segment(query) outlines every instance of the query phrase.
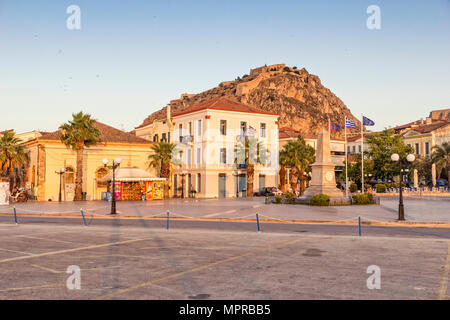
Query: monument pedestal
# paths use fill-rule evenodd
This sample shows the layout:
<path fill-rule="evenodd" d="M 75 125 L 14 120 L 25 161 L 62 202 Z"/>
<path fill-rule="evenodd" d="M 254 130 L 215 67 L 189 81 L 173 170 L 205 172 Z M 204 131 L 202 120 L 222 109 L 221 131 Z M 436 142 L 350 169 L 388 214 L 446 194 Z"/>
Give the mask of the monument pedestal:
<path fill-rule="evenodd" d="M 325 194 L 332 198 L 343 198 L 343 192 L 336 187 L 335 174 L 334 170 L 335 166 L 331 161 L 331 157 L 329 135 L 327 131 L 323 129 L 319 134 L 317 145 L 316 161 L 312 165 L 312 178 L 310 187 L 306 189 L 303 197 L 301 198 L 307 199 L 312 197 L 316 194 Z"/>

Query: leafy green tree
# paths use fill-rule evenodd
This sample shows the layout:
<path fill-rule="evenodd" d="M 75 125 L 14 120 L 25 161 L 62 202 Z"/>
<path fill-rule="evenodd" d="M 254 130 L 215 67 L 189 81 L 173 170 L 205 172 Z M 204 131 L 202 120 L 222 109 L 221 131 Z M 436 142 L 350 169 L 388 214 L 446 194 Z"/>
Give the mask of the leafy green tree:
<path fill-rule="evenodd" d="M 101 142 L 101 132 L 94 126 L 95 120 L 93 120 L 89 114 L 84 114 L 81 112 L 72 115 L 73 119 L 62 125 L 58 128 L 62 131 L 61 142 L 76 152 L 76 167 L 75 190 L 74 200 L 77 201 L 82 200 L 83 167 L 83 155 L 85 147 L 93 146 Z"/>
<path fill-rule="evenodd" d="M 373 174 L 375 179 L 385 179 L 389 177 L 392 177 L 398 174 L 398 163 L 391 161 L 391 155 L 395 153 L 399 154 L 401 160 L 405 162 L 407 155 L 414 152 L 413 148 L 405 144 L 401 136 L 396 134 L 393 129 L 386 129 L 384 131 L 367 135 L 366 140 L 370 147 L 368 152 L 364 154 L 373 161 Z"/>
<path fill-rule="evenodd" d="M 291 167 L 291 187 L 295 189 L 297 188 L 297 183 L 299 176 L 302 181 L 300 188 L 300 193 L 303 194 L 305 183 L 307 176 L 304 175 L 304 172 L 310 171 L 310 166 L 315 160 L 315 152 L 314 148 L 307 144 L 301 136 L 298 136 L 297 140 L 290 141 L 285 145 L 283 147 L 279 154 L 279 160 L 280 166 L 287 167 Z"/>
<path fill-rule="evenodd" d="M 10 131 L 5 131 L 0 136 L 0 159 L 1 169 L 0 173 L 3 178 L 8 178 L 11 183 L 10 186 L 11 190 L 15 185 L 16 181 L 16 177 L 11 177 L 16 174 L 14 168 L 20 168 L 28 159 L 27 155 L 24 150 L 24 147 L 21 140 L 15 136 L 14 132 Z"/>
<path fill-rule="evenodd" d="M 446 168 L 447 170 L 447 176 L 449 185 L 450 187 L 450 144 L 449 142 L 445 142 L 441 145 L 439 145 L 433 146 L 432 151 L 433 149 L 432 156 L 432 162 L 436 164 L 436 167 L 438 171 L 438 175 L 436 176 L 440 177 L 443 169 Z"/>
<path fill-rule="evenodd" d="M 347 175 L 349 180 L 357 184 L 358 188 L 361 188 L 362 181 L 362 177 L 361 164 L 362 163 L 361 154 L 354 154 L 355 160 L 348 163 L 347 167 L 348 171 Z M 374 179 L 374 160 L 365 158 L 364 161 L 364 174 L 368 176 L 371 175 Z M 341 176 L 345 181 L 345 166 L 342 171 Z M 365 182 L 369 181 L 365 176 Z"/>
<path fill-rule="evenodd" d="M 169 197 L 169 181 L 170 179 L 173 161 L 173 153 L 175 148 L 175 144 L 171 143 L 164 142 L 160 142 L 152 145 L 151 148 L 152 153 L 148 157 L 149 161 L 149 167 L 157 168 L 159 172 L 160 177 L 166 178 L 164 185 L 164 197 L 167 198 Z"/>
<path fill-rule="evenodd" d="M 425 180 L 426 181 L 430 181 L 432 178 L 432 160 L 430 156 L 424 156 L 426 157 L 421 157 L 416 159 L 412 165 L 412 169 L 409 175 L 409 179 L 412 180 L 414 179 L 414 169 L 417 169 L 418 173 L 418 177 L 419 181 Z"/>

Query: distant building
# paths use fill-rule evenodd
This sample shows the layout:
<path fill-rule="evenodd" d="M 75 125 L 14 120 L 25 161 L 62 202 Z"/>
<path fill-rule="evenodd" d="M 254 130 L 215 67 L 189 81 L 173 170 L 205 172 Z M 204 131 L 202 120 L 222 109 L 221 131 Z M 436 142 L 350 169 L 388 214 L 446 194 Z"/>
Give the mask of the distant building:
<path fill-rule="evenodd" d="M 442 144 L 445 142 L 450 142 L 450 109 L 448 109 L 432 110 L 427 118 L 411 122 L 407 124 L 394 127 L 394 131 L 402 136 L 405 143 L 413 148 L 416 155 L 419 156 L 431 156 L 433 146 Z"/>
<path fill-rule="evenodd" d="M 416 155 L 421 156 L 427 156 L 431 155 L 433 146 L 440 145 L 445 142 L 450 142 L 450 109 L 442 109 L 440 110 L 433 110 L 426 119 L 422 119 L 407 123 L 407 124 L 396 126 L 392 129 L 398 134 L 402 136 L 404 143 L 412 147 Z M 357 153 L 361 153 L 361 135 L 359 134 L 347 138 L 347 151 L 349 155 Z M 368 152 L 370 147 L 366 140 L 366 136 L 373 132 L 364 133 L 364 152 Z"/>
<path fill-rule="evenodd" d="M 412 128 L 424 125 L 427 125 L 437 123 L 445 123 L 450 121 L 450 109 L 442 109 L 440 110 L 435 110 L 431 111 L 429 115 L 426 119 L 421 118 L 423 119 L 418 120 L 402 125 L 397 126 L 392 129 L 394 129 L 396 133 L 400 133 L 401 134 Z"/>
<path fill-rule="evenodd" d="M 24 183 L 40 201 L 57 201 L 59 196 L 60 176 L 55 172 L 60 172 L 61 167 L 66 169 L 62 177 L 62 200 L 68 201 L 73 200 L 75 187 L 76 163 L 76 152 L 66 147 L 60 140 L 62 134 L 60 130 L 52 132 L 46 132 L 34 131 L 15 135 L 22 141 L 29 159 L 26 169 L 26 178 Z M 100 132 L 102 136 L 102 142 L 97 145 L 85 148 L 84 155 L 82 191 L 86 193 L 86 200 L 101 200 L 101 192 L 106 192 L 107 184 L 98 180 L 110 172 L 103 165 L 102 161 L 105 157 L 111 161 L 115 158 L 123 158 L 121 167 L 139 168 L 156 175 L 155 169 L 148 169 L 148 156 L 150 152 L 151 142 L 122 131 L 97 121 L 93 124 Z"/>
<path fill-rule="evenodd" d="M 362 150 L 361 141 L 361 134 L 354 135 L 349 137 L 347 137 L 347 154 L 350 155 L 359 154 L 363 151 L 365 152 L 369 151 L 369 145 L 366 141 L 366 138 L 367 134 L 371 134 L 366 132 L 364 134 L 363 148 Z"/>
<path fill-rule="evenodd" d="M 419 156 L 431 156 L 433 146 L 442 144 L 445 142 L 450 142 L 450 121 L 447 122 L 440 122 L 428 124 L 415 125 L 410 128 L 402 133 L 402 136 L 405 143 L 406 144 L 414 149 L 414 153 Z"/>
<path fill-rule="evenodd" d="M 160 142 L 162 141 L 167 142 L 171 142 L 170 138 L 172 130 L 171 113 L 171 108 L 169 103 L 166 108 L 166 118 L 164 119 L 156 120 L 149 124 L 140 126 L 135 128 L 134 132 L 136 136 L 153 142 Z"/>
<path fill-rule="evenodd" d="M 448 109 L 435 110 L 431 111 L 429 117 L 427 118 L 431 118 L 433 120 L 437 120 L 450 121 L 450 108 L 446 108 Z"/>

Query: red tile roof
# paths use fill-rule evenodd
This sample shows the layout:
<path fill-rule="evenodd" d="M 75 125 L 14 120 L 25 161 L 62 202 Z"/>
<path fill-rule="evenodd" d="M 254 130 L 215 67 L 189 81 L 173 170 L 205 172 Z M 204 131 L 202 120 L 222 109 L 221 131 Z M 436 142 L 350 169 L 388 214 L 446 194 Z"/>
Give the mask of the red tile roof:
<path fill-rule="evenodd" d="M 439 128 L 446 126 L 450 124 L 450 122 L 438 122 L 436 123 L 428 124 L 417 126 L 419 127 L 414 127 L 407 131 L 412 131 L 412 130 L 416 131 L 420 133 L 428 133 L 433 131 Z"/>
<path fill-rule="evenodd" d="M 180 112 L 173 114 L 173 118 L 174 117 L 206 109 L 219 110 L 238 112 L 251 113 L 255 113 L 273 115 L 278 115 L 280 114 L 264 111 L 255 107 L 252 107 L 230 99 L 225 97 L 221 97 L 217 98 L 211 100 L 194 105 Z"/>
<path fill-rule="evenodd" d="M 296 138 L 300 135 L 300 132 L 295 130 L 291 128 L 285 127 L 281 127 L 283 128 L 279 128 L 279 139 Z"/>
<path fill-rule="evenodd" d="M 348 137 L 347 138 L 347 142 L 352 142 L 356 141 L 361 138 L 361 134 L 359 134 L 354 136 Z"/>
<path fill-rule="evenodd" d="M 425 124 L 425 120 L 417 120 L 406 124 L 394 127 L 393 129 L 397 132 L 402 130 L 405 129 L 413 128 L 419 125 L 419 126 Z M 440 123 L 444 123 L 448 121 L 437 119 L 431 119 L 431 124 Z"/>
<path fill-rule="evenodd" d="M 152 142 L 138 137 L 132 134 L 125 132 L 102 123 L 95 120 L 94 125 L 100 132 L 101 136 L 102 142 L 113 142 L 144 143 L 148 144 Z M 40 132 L 41 136 L 37 139 L 48 140 L 60 140 L 63 133 L 59 130 L 52 132 Z"/>
<path fill-rule="evenodd" d="M 393 129 L 397 131 L 399 130 L 408 128 L 417 123 L 417 121 L 413 121 L 415 122 L 412 122 L 402 125 L 394 127 Z"/>
<path fill-rule="evenodd" d="M 361 134 L 355 134 L 357 135 L 347 136 L 347 142 L 352 142 L 356 141 L 361 138 Z M 369 131 L 371 132 L 364 132 L 364 137 L 367 137 L 369 135 L 375 134 L 379 132 L 373 132 Z"/>
<path fill-rule="evenodd" d="M 299 135 L 304 139 L 317 139 L 319 135 L 301 133 L 301 132 L 291 128 L 285 127 L 281 127 L 283 128 L 279 128 L 279 139 L 287 139 L 291 138 L 296 139 Z M 330 140 L 337 141 L 342 141 L 345 139 L 339 138 L 333 138 Z"/>

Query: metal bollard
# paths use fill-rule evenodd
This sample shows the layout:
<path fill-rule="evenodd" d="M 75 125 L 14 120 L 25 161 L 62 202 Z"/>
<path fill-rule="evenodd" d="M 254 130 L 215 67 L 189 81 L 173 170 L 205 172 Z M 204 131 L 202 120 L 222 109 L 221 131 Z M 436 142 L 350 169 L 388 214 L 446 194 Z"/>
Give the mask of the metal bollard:
<path fill-rule="evenodd" d="M 167 217 L 166 226 L 166 230 L 169 230 L 169 217 L 170 213 L 171 212 L 167 211 Z"/>
<path fill-rule="evenodd" d="M 358 220 L 359 232 L 359 236 L 361 236 L 361 218 L 359 214 L 358 216 Z"/>
<path fill-rule="evenodd" d="M 15 205 L 13 208 L 14 214 L 14 219 L 16 226 L 18 223 L 16 211 Z"/>
<path fill-rule="evenodd" d="M 260 214 L 256 213 L 257 225 L 258 232 L 260 232 L 261 231 L 260 226 L 259 219 L 259 215 Z"/>
<path fill-rule="evenodd" d="M 80 209 L 84 223 L 85 226 L 87 226 L 87 223 L 82 209 Z"/>

